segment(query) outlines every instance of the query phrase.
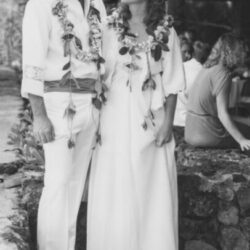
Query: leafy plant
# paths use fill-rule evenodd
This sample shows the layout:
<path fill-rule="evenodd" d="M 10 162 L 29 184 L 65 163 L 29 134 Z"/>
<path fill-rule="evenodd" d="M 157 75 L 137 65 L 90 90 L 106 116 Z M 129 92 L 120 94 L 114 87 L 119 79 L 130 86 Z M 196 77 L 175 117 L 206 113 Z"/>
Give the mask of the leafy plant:
<path fill-rule="evenodd" d="M 14 151 L 16 155 L 17 158 L 26 162 L 27 163 L 34 163 L 38 165 L 44 165 L 44 154 L 42 145 L 36 140 L 33 134 L 32 120 L 33 120 L 31 109 L 29 104 L 26 104 L 23 111 L 19 114 L 19 122 L 15 124 L 14 124 L 8 137 L 9 138 L 8 143 L 10 145 L 14 148 L 7 151 Z"/>

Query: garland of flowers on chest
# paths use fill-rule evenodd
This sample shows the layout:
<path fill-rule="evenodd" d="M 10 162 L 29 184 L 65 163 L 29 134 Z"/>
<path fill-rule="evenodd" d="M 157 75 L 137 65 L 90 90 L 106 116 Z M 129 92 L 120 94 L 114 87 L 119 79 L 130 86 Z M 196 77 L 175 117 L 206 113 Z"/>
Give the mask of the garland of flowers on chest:
<path fill-rule="evenodd" d="M 151 122 L 151 125 L 155 126 L 154 118 L 155 120 L 154 114 L 152 110 L 152 100 L 153 92 L 156 88 L 156 82 L 154 81 L 152 72 L 150 64 L 150 56 L 157 62 L 161 60 L 163 55 L 163 51 L 169 52 L 168 41 L 169 43 L 170 30 L 173 26 L 174 20 L 171 15 L 167 15 L 161 20 L 159 22 L 155 29 L 151 33 L 147 28 L 148 39 L 142 42 L 138 42 L 138 34 L 131 33 L 128 21 L 123 18 L 121 14 L 121 9 L 117 8 L 107 19 L 108 27 L 113 29 L 117 32 L 118 40 L 120 45 L 119 54 L 121 55 L 125 55 L 129 54 L 131 57 L 131 62 L 125 66 L 129 68 L 130 76 L 133 71 L 140 69 L 139 65 L 136 64 L 136 59 L 140 59 L 139 53 L 142 52 L 146 53 L 147 64 L 149 75 L 145 80 L 142 85 L 142 91 L 150 91 L 150 98 L 148 107 L 148 111 L 143 122 L 142 126 L 145 131 L 148 127 L 148 122 Z M 131 81 L 128 81 L 128 85 L 131 92 L 132 90 Z"/>
<path fill-rule="evenodd" d="M 65 2 L 65 0 L 58 0 L 52 9 L 52 14 L 57 17 L 60 24 L 63 32 L 62 36 L 62 40 L 64 52 L 64 56 L 69 58 L 69 60 L 63 67 L 63 71 L 66 71 L 62 78 L 60 82 L 60 86 L 68 86 L 70 94 L 69 97 L 69 103 L 65 111 L 65 116 L 69 122 L 70 134 L 70 138 L 68 142 L 68 147 L 72 149 L 75 145 L 74 139 L 72 133 L 72 125 L 74 117 L 76 113 L 76 107 L 73 101 L 72 94 L 72 88 L 74 87 L 78 89 L 80 88 L 79 84 L 77 80 L 72 73 L 72 57 L 83 62 L 88 63 L 94 62 L 97 67 L 99 77 L 95 85 L 95 89 L 96 95 L 93 99 L 93 104 L 96 108 L 100 110 L 102 106 L 106 101 L 105 93 L 107 90 L 106 86 L 103 81 L 104 70 L 104 66 L 105 60 L 101 55 L 102 39 L 102 31 L 100 26 L 101 20 L 100 12 L 95 6 L 95 1 L 93 0 L 90 1 L 90 8 L 87 17 L 89 28 L 89 51 L 84 51 L 81 41 L 76 35 L 74 31 L 74 25 L 68 18 L 68 6 Z M 100 136 L 98 133 L 97 140 L 99 140 Z"/>

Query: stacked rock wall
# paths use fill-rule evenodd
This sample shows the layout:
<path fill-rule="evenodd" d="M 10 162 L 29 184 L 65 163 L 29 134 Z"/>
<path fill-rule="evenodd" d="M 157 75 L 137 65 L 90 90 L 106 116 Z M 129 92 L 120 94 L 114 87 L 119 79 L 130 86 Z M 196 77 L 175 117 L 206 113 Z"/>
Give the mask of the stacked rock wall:
<path fill-rule="evenodd" d="M 180 218 L 179 222 L 180 230 L 180 250 L 250 250 L 250 158 L 234 150 L 205 150 L 193 149 L 188 147 L 184 149 L 179 148 L 177 153 L 179 170 L 178 176 L 179 196 L 179 210 Z"/>

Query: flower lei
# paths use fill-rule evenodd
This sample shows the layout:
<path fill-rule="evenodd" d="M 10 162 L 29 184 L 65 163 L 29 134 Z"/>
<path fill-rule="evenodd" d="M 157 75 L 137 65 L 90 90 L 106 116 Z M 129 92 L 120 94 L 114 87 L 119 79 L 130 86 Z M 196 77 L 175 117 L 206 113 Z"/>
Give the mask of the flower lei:
<path fill-rule="evenodd" d="M 137 41 L 138 35 L 133 33 L 129 32 L 130 28 L 128 23 L 124 21 L 120 13 L 120 9 L 118 7 L 108 18 L 108 26 L 114 29 L 118 35 L 118 40 L 121 44 L 119 52 L 122 56 L 127 54 L 131 55 L 131 62 L 125 66 L 129 68 L 131 76 L 132 71 L 140 69 L 140 68 L 135 62 L 136 59 L 140 59 L 139 52 L 143 51 L 146 53 L 147 63 L 148 70 L 149 74 L 148 78 L 144 81 L 142 87 L 142 91 L 150 91 L 150 98 L 148 107 L 148 111 L 144 118 L 145 118 L 142 126 L 144 130 L 147 130 L 149 121 L 154 127 L 155 125 L 154 119 L 155 118 L 151 108 L 152 104 L 152 100 L 153 92 L 156 88 L 156 82 L 154 81 L 150 65 L 150 55 L 156 62 L 161 60 L 163 53 L 163 51 L 168 52 L 169 48 L 167 44 L 169 40 L 170 28 L 173 27 L 174 20 L 171 15 L 166 15 L 163 20 L 161 20 L 155 30 L 152 33 L 147 30 L 148 36 L 148 40 L 140 43 Z M 133 90 L 129 80 L 127 84 L 130 88 L 130 91 Z"/>
<path fill-rule="evenodd" d="M 92 99 L 93 104 L 96 108 L 100 110 L 102 106 L 102 104 L 106 102 L 105 92 L 107 89 L 103 81 L 104 67 L 103 65 L 105 61 L 101 55 L 102 36 L 102 32 L 100 26 L 101 19 L 99 10 L 96 9 L 94 5 L 94 0 L 91 0 L 89 12 L 87 18 L 90 30 L 89 35 L 89 44 L 90 48 L 89 51 L 83 51 L 81 40 L 77 37 L 74 31 L 74 24 L 67 18 L 68 7 L 65 3 L 65 0 L 58 0 L 52 10 L 53 15 L 57 17 L 61 25 L 63 32 L 62 39 L 64 51 L 64 56 L 69 58 L 69 61 L 63 66 L 63 70 L 67 72 L 63 76 L 60 82 L 60 86 L 68 86 L 70 94 L 69 103 L 65 111 L 65 117 L 68 119 L 70 132 L 70 138 L 68 141 L 68 147 L 72 149 L 75 145 L 73 137 L 72 130 L 73 120 L 76 114 L 76 107 L 73 101 L 72 94 L 72 87 L 80 88 L 79 84 L 77 80 L 72 73 L 72 56 L 79 60 L 87 63 L 94 62 L 97 66 L 99 74 L 99 78 L 95 86 L 96 96 Z M 101 142 L 100 141 L 100 136 L 98 131 L 97 133 L 97 141 Z"/>

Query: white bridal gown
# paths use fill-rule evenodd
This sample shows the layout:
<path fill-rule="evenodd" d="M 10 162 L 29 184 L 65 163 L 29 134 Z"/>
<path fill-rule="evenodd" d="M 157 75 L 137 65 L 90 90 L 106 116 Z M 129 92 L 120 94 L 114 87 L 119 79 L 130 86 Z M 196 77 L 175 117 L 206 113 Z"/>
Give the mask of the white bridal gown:
<path fill-rule="evenodd" d="M 146 131 L 142 126 L 148 107 L 148 92 L 142 92 L 142 85 L 148 74 L 148 70 L 145 51 L 139 54 L 141 58 L 136 60 L 139 69 L 131 73 L 125 65 L 131 61 L 131 55 L 120 55 L 117 37 L 113 30 L 106 30 L 104 41 L 104 53 L 107 69 L 107 84 L 109 85 L 108 102 L 103 108 L 101 119 L 102 146 L 98 146 L 94 157 L 91 172 L 89 192 L 87 250 L 178 250 L 177 191 L 177 179 L 174 152 L 175 144 L 174 140 L 160 148 L 155 146 L 155 140 L 154 133 L 158 126 L 154 127 L 150 126 Z M 171 30 L 169 45 L 170 52 L 164 52 L 163 60 L 156 63 L 153 58 L 150 59 L 151 69 L 158 88 L 153 93 L 152 108 L 157 114 L 157 124 L 162 121 L 163 107 L 164 98 L 170 94 L 175 94 L 185 88 L 185 82 L 178 38 L 173 28 Z"/>

